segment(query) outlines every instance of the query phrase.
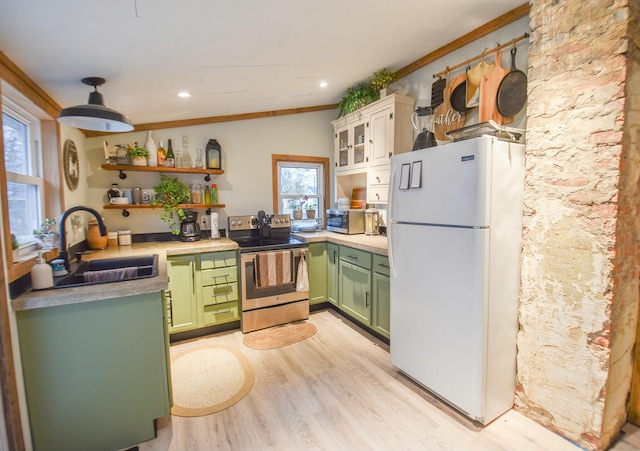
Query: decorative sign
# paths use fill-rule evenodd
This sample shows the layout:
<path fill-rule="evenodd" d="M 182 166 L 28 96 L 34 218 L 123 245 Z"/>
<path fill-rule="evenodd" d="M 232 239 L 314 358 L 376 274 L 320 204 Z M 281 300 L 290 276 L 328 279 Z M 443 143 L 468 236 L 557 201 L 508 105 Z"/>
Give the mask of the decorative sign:
<path fill-rule="evenodd" d="M 79 158 L 75 143 L 71 140 L 65 140 L 63 151 L 63 166 L 65 179 L 69 189 L 73 191 L 78 188 L 79 174 Z"/>

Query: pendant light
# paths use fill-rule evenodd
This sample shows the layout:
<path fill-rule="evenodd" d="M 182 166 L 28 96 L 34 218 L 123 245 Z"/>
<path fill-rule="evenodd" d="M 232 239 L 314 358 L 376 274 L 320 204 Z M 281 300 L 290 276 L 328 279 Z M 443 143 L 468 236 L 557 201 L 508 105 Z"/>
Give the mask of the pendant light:
<path fill-rule="evenodd" d="M 110 132 L 126 132 L 134 129 L 131 120 L 126 116 L 105 106 L 102 94 L 98 92 L 97 87 L 105 83 L 105 79 L 98 77 L 88 77 L 82 79 L 82 83 L 94 87 L 94 91 L 90 93 L 89 97 L 88 104 L 69 107 L 62 110 L 57 120 L 62 124 L 86 130 Z"/>

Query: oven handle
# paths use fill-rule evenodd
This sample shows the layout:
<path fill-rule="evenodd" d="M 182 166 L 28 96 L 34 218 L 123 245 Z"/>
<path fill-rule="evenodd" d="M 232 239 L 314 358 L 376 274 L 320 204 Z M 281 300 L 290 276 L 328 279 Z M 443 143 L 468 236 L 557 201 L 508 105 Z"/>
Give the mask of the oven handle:
<path fill-rule="evenodd" d="M 255 255 L 266 252 L 271 252 L 269 251 L 256 252 L 240 253 L 241 259 L 242 262 L 246 262 L 255 261 Z M 281 249 L 284 250 L 292 250 L 294 258 L 306 255 L 307 248 L 305 247 L 303 248 Z"/>

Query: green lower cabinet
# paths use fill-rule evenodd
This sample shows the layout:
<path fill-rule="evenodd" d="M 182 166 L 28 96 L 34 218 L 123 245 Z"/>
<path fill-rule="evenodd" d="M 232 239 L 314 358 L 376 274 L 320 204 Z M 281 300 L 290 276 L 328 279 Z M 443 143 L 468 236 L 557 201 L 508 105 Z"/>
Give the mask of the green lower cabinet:
<path fill-rule="evenodd" d="M 339 308 L 339 245 L 332 243 L 327 243 L 327 300 Z"/>
<path fill-rule="evenodd" d="M 372 304 L 373 308 L 371 325 L 374 330 L 387 338 L 390 338 L 390 280 L 388 259 L 387 257 L 373 254 L 373 299 Z"/>
<path fill-rule="evenodd" d="M 371 273 L 370 269 L 363 268 L 350 263 L 346 261 L 339 260 L 340 284 L 340 308 L 346 313 L 368 326 L 371 326 L 371 304 L 372 300 L 371 293 Z"/>
<path fill-rule="evenodd" d="M 146 294 L 16 312 L 29 421 L 34 449 L 38 451 L 47 450 L 100 450 L 111 451 L 130 447 L 155 437 L 154 420 L 169 414 L 170 404 L 168 364 L 162 298 L 159 292 Z"/>
<path fill-rule="evenodd" d="M 196 254 L 167 257 L 167 274 L 169 278 L 169 286 L 165 293 L 167 305 L 167 312 L 170 334 L 239 320 L 239 304 L 237 253 L 233 251 L 221 251 Z"/>
<path fill-rule="evenodd" d="M 169 326 L 169 333 L 179 332 L 196 328 L 198 323 L 197 301 L 195 289 L 195 281 L 194 277 L 195 265 L 196 260 L 195 255 L 185 255 L 183 256 L 171 256 L 167 257 L 167 262 L 168 288 L 165 292 L 165 296 L 168 310 Z"/>
<path fill-rule="evenodd" d="M 309 300 L 311 305 L 321 303 L 327 301 L 327 246 L 325 242 L 320 243 L 310 243 L 306 256 L 306 260 L 309 278 Z"/>

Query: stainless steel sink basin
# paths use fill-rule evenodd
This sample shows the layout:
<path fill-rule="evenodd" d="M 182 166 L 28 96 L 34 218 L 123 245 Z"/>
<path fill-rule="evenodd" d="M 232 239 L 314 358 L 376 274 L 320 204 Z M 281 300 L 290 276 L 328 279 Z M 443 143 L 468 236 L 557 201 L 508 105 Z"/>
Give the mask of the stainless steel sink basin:
<path fill-rule="evenodd" d="M 101 283 L 109 283 L 146 278 L 157 276 L 158 272 L 158 255 L 156 254 L 137 256 L 84 261 L 79 264 L 72 265 L 71 272 L 67 275 L 54 278 L 54 288 L 66 288 L 76 286 L 80 286 L 91 285 Z"/>

